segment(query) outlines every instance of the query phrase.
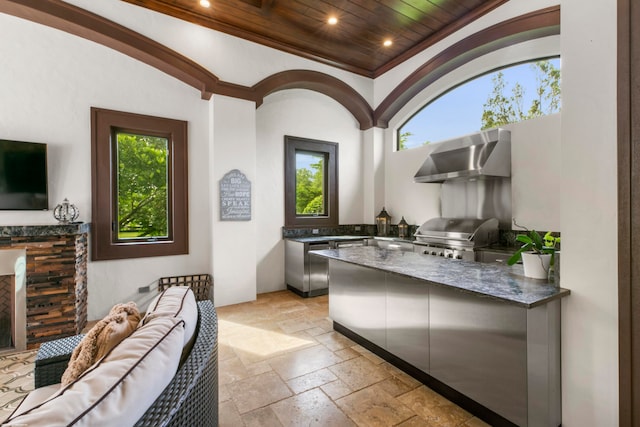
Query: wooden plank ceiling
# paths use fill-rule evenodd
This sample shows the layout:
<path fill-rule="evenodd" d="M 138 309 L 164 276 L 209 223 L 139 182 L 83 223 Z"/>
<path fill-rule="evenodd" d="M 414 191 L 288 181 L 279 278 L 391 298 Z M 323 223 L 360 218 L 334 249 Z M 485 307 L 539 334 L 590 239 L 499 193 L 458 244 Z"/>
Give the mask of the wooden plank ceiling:
<path fill-rule="evenodd" d="M 122 0 L 130 3 L 264 45 L 338 67 L 367 77 L 376 77 L 469 23 L 509 0 L 209 0 L 211 6 L 203 7 L 198 0 Z M 327 23 L 330 17 L 336 17 L 338 21 L 334 26 Z M 385 39 L 393 43 L 389 46 L 382 45 Z"/>

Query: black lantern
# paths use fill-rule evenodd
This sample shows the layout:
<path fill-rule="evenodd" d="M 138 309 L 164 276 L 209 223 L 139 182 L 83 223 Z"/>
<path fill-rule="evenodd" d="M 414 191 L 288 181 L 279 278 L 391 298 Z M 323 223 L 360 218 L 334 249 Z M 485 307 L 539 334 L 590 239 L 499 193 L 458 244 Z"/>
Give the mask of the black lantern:
<path fill-rule="evenodd" d="M 404 238 L 408 237 L 408 232 L 409 226 L 407 222 L 405 220 L 403 216 L 401 220 L 398 224 L 398 234 L 400 238 Z"/>
<path fill-rule="evenodd" d="M 377 234 L 379 236 L 386 236 L 389 234 L 391 217 L 386 211 L 384 206 L 382 210 L 376 218 Z"/>

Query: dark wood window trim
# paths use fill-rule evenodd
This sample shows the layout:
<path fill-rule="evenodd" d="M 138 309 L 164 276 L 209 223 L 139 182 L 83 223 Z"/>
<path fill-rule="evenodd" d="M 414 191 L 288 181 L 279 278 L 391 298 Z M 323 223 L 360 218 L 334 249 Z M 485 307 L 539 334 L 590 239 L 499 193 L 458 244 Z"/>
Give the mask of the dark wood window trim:
<path fill-rule="evenodd" d="M 261 106 L 265 97 L 278 91 L 289 89 L 305 89 L 315 91 L 330 97 L 346 108 L 357 120 L 362 131 L 373 127 L 373 111 L 366 100 L 355 90 L 350 86 L 337 78 L 316 71 L 306 70 L 288 70 L 269 76 L 250 88 L 255 96 L 256 108 Z"/>
<path fill-rule="evenodd" d="M 560 33 L 560 6 L 553 6 L 522 15 L 499 23 L 467 37 L 442 51 L 413 72 L 394 89 L 378 106 L 374 112 L 374 126 L 387 128 L 390 120 L 399 112 L 401 108 L 428 86 L 440 78 L 467 63 L 477 58 L 506 47 L 527 41 Z"/>
<path fill-rule="evenodd" d="M 183 121 L 96 108 L 91 108 L 92 148 L 91 160 L 92 168 L 92 227 L 91 236 L 92 260 L 103 260 L 188 254 L 188 179 L 187 122 Z M 168 192 L 169 206 L 169 237 L 165 239 L 141 241 L 118 241 L 114 225 L 117 220 L 115 201 L 117 197 L 113 171 L 113 149 L 112 136 L 115 129 L 132 131 L 141 134 L 166 136 L 169 140 L 169 188 Z"/>
<path fill-rule="evenodd" d="M 636 1 L 618 0 L 618 20 L 617 97 L 618 109 L 617 113 L 618 127 L 618 319 L 619 359 L 619 426 L 640 426 L 640 264 L 638 260 L 640 252 L 640 48 L 640 27 L 636 24 L 640 18 L 640 5 Z"/>
<path fill-rule="evenodd" d="M 338 144 L 336 143 L 290 136 L 285 136 L 285 227 L 334 227 L 339 225 L 338 192 Z M 327 161 L 325 165 L 327 208 L 328 215 L 320 217 L 304 217 L 296 215 L 296 151 L 315 152 L 325 154 Z"/>

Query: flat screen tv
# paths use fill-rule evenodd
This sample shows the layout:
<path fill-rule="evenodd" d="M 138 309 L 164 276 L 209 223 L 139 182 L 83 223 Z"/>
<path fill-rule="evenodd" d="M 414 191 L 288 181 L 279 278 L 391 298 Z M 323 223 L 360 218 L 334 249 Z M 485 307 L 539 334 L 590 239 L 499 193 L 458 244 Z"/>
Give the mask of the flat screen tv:
<path fill-rule="evenodd" d="M 47 162 L 47 145 L 42 143 L 14 141 L 0 139 L 0 210 L 48 210 Z"/>

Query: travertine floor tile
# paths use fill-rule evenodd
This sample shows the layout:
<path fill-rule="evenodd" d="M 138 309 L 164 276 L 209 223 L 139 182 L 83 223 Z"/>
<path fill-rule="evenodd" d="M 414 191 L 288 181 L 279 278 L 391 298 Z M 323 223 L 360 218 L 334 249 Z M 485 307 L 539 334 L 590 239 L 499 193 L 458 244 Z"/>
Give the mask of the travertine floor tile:
<path fill-rule="evenodd" d="M 283 332 L 287 333 L 292 333 L 314 328 L 314 325 L 303 317 L 296 317 L 298 318 L 290 319 L 286 320 L 277 322 L 277 324 Z"/>
<path fill-rule="evenodd" d="M 356 344 L 357 345 L 352 346 L 352 349 L 359 353 L 363 356 L 368 359 L 372 362 L 376 364 L 381 364 L 385 362 L 384 359 L 383 359 L 365 348 L 361 346 Z"/>
<path fill-rule="evenodd" d="M 331 321 L 327 318 L 323 318 L 313 322 L 314 326 L 318 327 L 322 329 L 326 332 L 330 332 L 333 331 L 333 325 Z"/>
<path fill-rule="evenodd" d="M 247 372 L 251 375 L 256 375 L 272 371 L 274 370 L 272 368 L 267 361 L 261 361 L 263 362 L 259 362 L 252 364 L 250 364 L 246 366 Z"/>
<path fill-rule="evenodd" d="M 218 346 L 218 359 L 219 361 L 226 360 L 231 358 L 238 357 L 237 356 L 232 346 L 231 346 L 225 342 L 225 343 L 219 341 Z"/>
<path fill-rule="evenodd" d="M 337 378 L 332 372 L 327 369 L 322 369 L 317 371 L 294 378 L 286 382 L 290 389 L 296 394 L 298 394 L 316 387 L 321 386 L 330 382 L 337 380 Z"/>
<path fill-rule="evenodd" d="M 259 333 L 254 332 L 246 334 L 245 336 L 236 335 L 229 340 L 229 344 L 233 346 L 237 355 L 245 365 L 250 365 L 256 363 L 265 361 L 279 355 L 308 347 L 317 345 L 317 341 L 312 337 L 303 333 L 295 333 L 287 334 L 279 332 L 263 330 Z"/>
<path fill-rule="evenodd" d="M 404 405 L 387 393 L 378 385 L 374 385 L 351 394 L 336 401 L 336 403 L 343 411 L 348 416 L 355 421 L 358 426 L 392 426 L 409 419 L 415 415 L 413 411 Z"/>
<path fill-rule="evenodd" d="M 218 398 L 219 402 L 224 402 L 231 399 L 231 396 L 229 392 L 226 384 L 223 384 L 219 383 L 219 385 Z"/>
<path fill-rule="evenodd" d="M 328 367 L 342 360 L 332 352 L 328 350 L 322 345 L 316 345 L 316 346 L 285 354 L 268 361 L 273 368 L 283 379 L 287 380 Z"/>
<path fill-rule="evenodd" d="M 474 417 L 462 425 L 462 427 L 491 427 L 491 426 L 480 419 L 476 417 Z"/>
<path fill-rule="evenodd" d="M 246 378 L 250 376 L 250 375 L 245 366 L 238 357 L 234 357 L 229 359 L 219 360 L 219 384 L 229 384 Z"/>
<path fill-rule="evenodd" d="M 350 348 L 346 348 L 339 350 L 338 350 L 333 353 L 338 356 L 344 361 L 355 358 L 361 356 L 361 354 L 355 351 L 352 348 L 348 347 Z"/>
<path fill-rule="evenodd" d="M 353 390 L 346 385 L 345 383 L 340 380 L 337 380 L 330 383 L 323 385 L 320 387 L 331 399 L 335 401 L 340 398 L 351 394 Z"/>
<path fill-rule="evenodd" d="M 404 394 L 416 388 L 415 386 L 411 386 L 402 381 L 398 378 L 393 376 L 378 383 L 378 386 L 390 395 L 394 397 Z"/>
<path fill-rule="evenodd" d="M 397 378 L 407 385 L 413 389 L 414 389 L 423 385 L 419 381 L 402 371 L 398 368 L 386 362 L 380 366 L 393 376 L 393 377 Z"/>
<path fill-rule="evenodd" d="M 328 426 L 335 427 L 347 427 L 354 426 L 354 423 L 318 388 L 299 394 L 271 405 L 274 412 L 283 425 L 288 427 L 309 426 L 313 426 L 324 427 Z"/>
<path fill-rule="evenodd" d="M 306 333 L 313 337 L 317 336 L 318 335 L 325 334 L 326 332 L 325 330 L 319 327 L 313 327 L 310 329 L 305 330 Z"/>
<path fill-rule="evenodd" d="M 397 425 L 397 427 L 431 427 L 435 426 L 437 427 L 437 425 L 429 423 L 429 422 L 417 416 L 415 416 Z"/>
<path fill-rule="evenodd" d="M 303 299 L 288 290 L 259 295 L 257 301 L 218 308 L 219 324 L 219 383 L 220 425 L 237 427 L 328 426 L 433 426 L 486 427 L 485 423 L 472 416 L 405 373 L 349 339 L 333 331 L 332 323 L 328 316 L 328 296 Z"/>
<path fill-rule="evenodd" d="M 240 414 L 242 414 L 278 401 L 292 395 L 291 391 L 275 372 L 271 372 L 266 373 L 251 377 L 245 379 L 228 385 L 228 388 L 234 402 Z"/>
<path fill-rule="evenodd" d="M 355 345 L 353 341 L 346 337 L 336 332 L 329 332 L 324 334 L 316 336 L 315 339 L 320 343 L 327 347 L 330 350 L 335 352 L 336 351 L 351 347 Z"/>
<path fill-rule="evenodd" d="M 264 408 L 260 408 L 242 415 L 241 418 L 244 423 L 243 425 L 247 427 L 282 427 L 282 423 L 278 419 L 273 411 L 269 406 Z"/>
<path fill-rule="evenodd" d="M 415 412 L 419 416 L 433 425 L 442 427 L 455 426 L 460 426 L 474 417 L 466 411 L 424 386 L 422 386 L 410 392 L 400 396 L 397 399 Z"/>
<path fill-rule="evenodd" d="M 373 363 L 364 357 L 361 356 L 356 358 L 345 361 L 328 368 L 347 385 L 354 390 L 358 390 L 376 383 L 390 377 L 388 371 Z"/>
<path fill-rule="evenodd" d="M 230 401 L 223 402 L 219 404 L 219 427 L 235 427 L 244 425 L 241 418 L 233 402 L 229 400 Z"/>

